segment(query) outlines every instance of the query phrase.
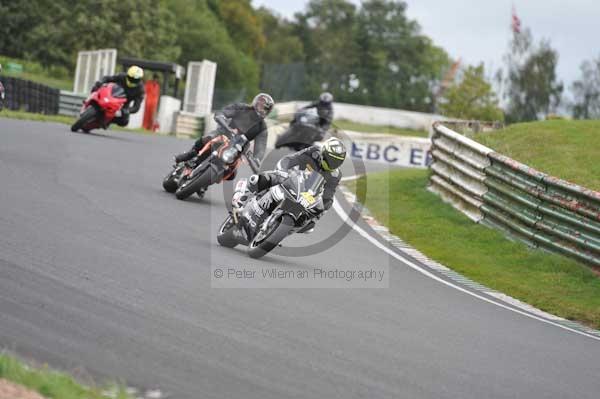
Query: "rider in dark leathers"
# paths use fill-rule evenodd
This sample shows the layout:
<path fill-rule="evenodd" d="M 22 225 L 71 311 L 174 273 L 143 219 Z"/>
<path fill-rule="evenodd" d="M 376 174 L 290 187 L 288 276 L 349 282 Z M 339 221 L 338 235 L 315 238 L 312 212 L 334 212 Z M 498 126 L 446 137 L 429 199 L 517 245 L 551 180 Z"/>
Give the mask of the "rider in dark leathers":
<path fill-rule="evenodd" d="M 275 170 L 265 172 L 251 176 L 248 182 L 248 191 L 256 193 L 281 183 L 287 178 L 287 171 L 297 166 L 302 170 L 309 168 L 319 172 L 325 180 L 323 199 L 324 210 L 328 209 L 332 206 L 335 193 L 341 179 L 342 174 L 339 168 L 342 164 L 346 155 L 346 150 L 344 145 L 338 138 L 332 138 L 325 142 L 322 146 L 314 145 L 303 150 L 283 157 L 278 163 Z"/>
<path fill-rule="evenodd" d="M 320 95 L 319 100 L 311 103 L 299 109 L 302 110 L 313 108 L 317 108 L 317 113 L 319 117 L 319 127 L 325 132 L 329 129 L 332 123 L 334 114 L 333 109 L 333 96 L 330 92 L 325 92 Z"/>
<path fill-rule="evenodd" d="M 251 104 L 239 103 L 235 103 L 227 106 L 223 109 L 215 114 L 215 121 L 225 124 L 243 134 L 249 142 L 254 140 L 254 156 L 259 165 L 265 154 L 266 148 L 268 131 L 264 119 L 270 112 L 274 106 L 274 102 L 271 96 L 264 93 L 259 93 L 253 100 Z M 197 155 L 198 151 L 218 134 L 231 134 L 220 126 L 218 129 L 197 140 L 189 151 L 175 156 L 175 162 L 179 163 L 193 158 Z"/>
<path fill-rule="evenodd" d="M 121 110 L 121 116 L 114 118 L 110 123 L 115 123 L 120 126 L 128 126 L 130 114 L 138 113 L 145 95 L 145 91 L 142 79 L 143 77 L 143 70 L 139 67 L 135 66 L 131 66 L 126 73 L 121 73 L 110 76 L 105 76 L 93 85 L 91 92 L 98 90 L 103 84 L 110 83 L 115 83 L 119 85 L 125 90 L 127 101 Z"/>

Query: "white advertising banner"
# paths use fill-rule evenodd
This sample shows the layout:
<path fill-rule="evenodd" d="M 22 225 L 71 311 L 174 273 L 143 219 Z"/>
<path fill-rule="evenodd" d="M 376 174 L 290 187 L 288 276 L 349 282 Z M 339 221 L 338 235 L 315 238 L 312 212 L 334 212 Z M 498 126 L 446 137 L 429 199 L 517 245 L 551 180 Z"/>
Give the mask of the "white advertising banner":
<path fill-rule="evenodd" d="M 381 134 L 376 134 L 352 132 L 345 131 L 345 133 L 352 142 L 349 151 L 351 158 L 365 162 L 377 162 L 397 166 L 419 168 L 427 168 L 431 160 L 429 151 L 431 146 L 431 142 L 428 138 L 414 137 L 409 137 Z"/>

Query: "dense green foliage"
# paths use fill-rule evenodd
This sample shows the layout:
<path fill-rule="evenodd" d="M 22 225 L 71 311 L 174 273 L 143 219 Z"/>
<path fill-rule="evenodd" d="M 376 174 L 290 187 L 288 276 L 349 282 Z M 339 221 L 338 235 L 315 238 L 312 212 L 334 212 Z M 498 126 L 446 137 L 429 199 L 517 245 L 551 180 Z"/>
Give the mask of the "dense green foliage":
<path fill-rule="evenodd" d="M 506 111 L 506 118 L 508 122 L 521 122 L 542 119 L 557 109 L 562 100 L 563 84 L 558 79 L 556 72 L 558 57 L 557 51 L 553 49 L 548 41 L 542 40 L 539 44 L 535 44 L 530 30 L 526 29 L 519 32 L 515 32 L 512 39 L 510 53 L 506 55 L 507 69 L 504 79 L 507 87 L 506 94 L 508 101 L 508 107 Z"/>
<path fill-rule="evenodd" d="M 587 267 L 568 258 L 538 250 L 532 250 L 522 243 L 510 241 L 500 232 L 475 223 L 433 194 L 427 191 L 428 171 L 411 169 L 372 174 L 358 181 L 358 191 L 366 194 L 366 205 L 376 219 L 389 227 L 392 232 L 431 258 L 453 269 L 471 279 L 549 312 L 573 320 L 577 320 L 596 328 L 600 328 L 600 279 Z"/>
<path fill-rule="evenodd" d="M 592 61 L 586 61 L 581 64 L 581 77 L 572 84 L 571 88 L 574 98 L 574 102 L 572 108 L 573 117 L 579 119 L 596 119 L 600 118 L 600 56 Z"/>
<path fill-rule="evenodd" d="M 159 60 L 177 61 L 183 65 L 192 60 L 208 59 L 218 63 L 216 94 L 243 98 L 252 95 L 260 88 L 273 92 L 277 100 L 314 98 L 322 90 L 329 90 L 341 101 L 426 111 L 433 110 L 435 88 L 449 62 L 448 55 L 421 32 L 419 25 L 406 16 L 406 5 L 403 1 L 380 0 L 366 0 L 358 7 L 348 0 L 312 0 L 291 21 L 284 19 L 265 8 L 255 9 L 249 0 L 84 0 L 74 2 L 67 0 L 36 0 L 28 2 L 0 2 L 0 55 L 35 61 L 48 68 L 62 68 L 73 71 L 78 51 L 103 48 L 116 48 L 120 55 Z"/>
<path fill-rule="evenodd" d="M 465 71 L 461 81 L 457 84 L 452 85 L 444 93 L 444 97 L 440 105 L 440 109 L 444 115 L 461 119 L 469 119 L 491 121 L 500 121 L 504 119 L 504 115 L 502 111 L 498 106 L 498 101 L 492 89 L 491 84 L 487 82 L 484 76 L 484 66 L 482 64 L 476 67 L 469 66 Z"/>

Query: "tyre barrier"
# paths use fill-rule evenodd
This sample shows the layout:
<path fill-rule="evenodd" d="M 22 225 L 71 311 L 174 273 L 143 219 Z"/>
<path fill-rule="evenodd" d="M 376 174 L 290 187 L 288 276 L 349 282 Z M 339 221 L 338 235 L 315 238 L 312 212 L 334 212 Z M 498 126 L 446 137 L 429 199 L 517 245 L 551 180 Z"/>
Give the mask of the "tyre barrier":
<path fill-rule="evenodd" d="M 59 90 L 51 87 L 30 81 L 18 78 L 2 76 L 0 79 L 5 89 L 5 100 L 4 107 L 11 110 L 22 110 L 27 112 L 57 115 L 59 108 Z"/>

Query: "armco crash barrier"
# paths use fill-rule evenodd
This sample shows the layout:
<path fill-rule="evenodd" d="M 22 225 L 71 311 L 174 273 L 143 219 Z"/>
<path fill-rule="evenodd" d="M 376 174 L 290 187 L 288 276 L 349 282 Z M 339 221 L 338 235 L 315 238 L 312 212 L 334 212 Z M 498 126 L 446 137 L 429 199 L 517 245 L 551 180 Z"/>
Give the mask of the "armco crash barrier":
<path fill-rule="evenodd" d="M 435 124 L 431 153 L 433 158 L 429 190 L 436 193 L 475 221 L 499 229 L 511 237 L 522 241 L 533 247 L 552 250 L 600 267 L 600 192 L 596 192 L 548 175 L 495 152 L 439 124 Z"/>
<path fill-rule="evenodd" d="M 61 90 L 59 98 L 59 114 L 61 115 L 77 117 L 79 114 L 84 101 L 88 96 L 80 94 Z"/>

